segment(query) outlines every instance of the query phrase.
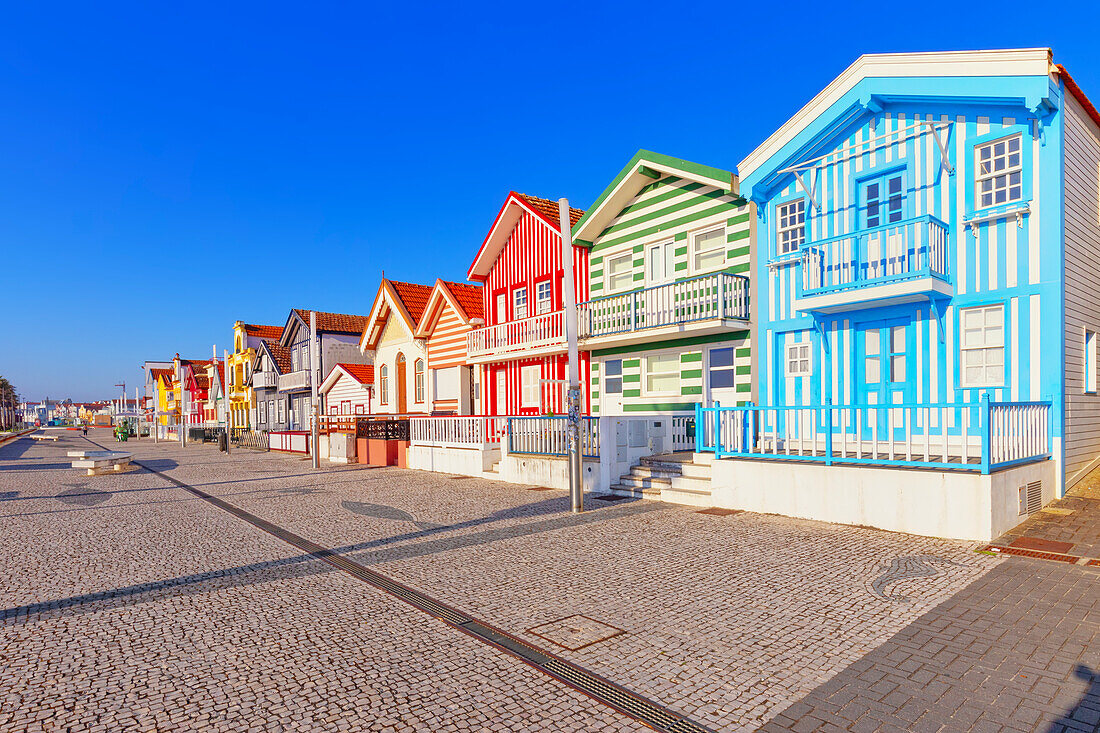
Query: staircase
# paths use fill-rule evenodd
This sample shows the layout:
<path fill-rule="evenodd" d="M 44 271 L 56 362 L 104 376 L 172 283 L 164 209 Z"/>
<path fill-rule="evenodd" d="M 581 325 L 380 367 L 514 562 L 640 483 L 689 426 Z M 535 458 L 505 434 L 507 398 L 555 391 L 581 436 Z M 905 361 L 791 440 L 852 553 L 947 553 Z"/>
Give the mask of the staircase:
<path fill-rule="evenodd" d="M 691 505 L 711 507 L 711 456 L 704 454 L 676 453 L 645 457 L 608 490 L 613 494 L 652 499 Z"/>

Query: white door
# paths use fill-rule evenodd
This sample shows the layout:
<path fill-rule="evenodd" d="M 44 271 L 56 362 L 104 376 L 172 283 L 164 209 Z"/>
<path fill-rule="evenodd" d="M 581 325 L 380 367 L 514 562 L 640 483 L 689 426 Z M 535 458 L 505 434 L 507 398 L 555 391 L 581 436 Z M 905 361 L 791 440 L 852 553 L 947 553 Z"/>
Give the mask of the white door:
<path fill-rule="evenodd" d="M 707 353 L 707 364 L 705 405 L 712 406 L 717 402 L 725 406 L 733 406 L 737 405 L 735 354 L 735 348 L 722 346 L 709 349 Z"/>
<path fill-rule="evenodd" d="M 602 376 L 602 388 L 600 392 L 600 414 L 615 416 L 623 414 L 623 403 L 622 394 L 623 390 L 622 359 L 611 359 L 603 361 Z"/>
<path fill-rule="evenodd" d="M 506 367 L 500 367 L 495 374 L 495 394 L 496 414 L 500 416 L 504 416 L 508 415 L 507 407 L 506 384 Z"/>

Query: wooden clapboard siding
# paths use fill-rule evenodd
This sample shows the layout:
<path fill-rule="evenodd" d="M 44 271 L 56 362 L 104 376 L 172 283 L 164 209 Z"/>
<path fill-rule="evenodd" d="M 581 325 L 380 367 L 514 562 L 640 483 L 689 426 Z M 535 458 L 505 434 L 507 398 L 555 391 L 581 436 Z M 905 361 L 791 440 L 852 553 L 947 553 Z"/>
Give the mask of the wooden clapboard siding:
<path fill-rule="evenodd" d="M 466 357 L 466 335 L 470 329 L 447 300 L 443 297 L 440 301 L 438 317 L 426 343 L 428 364 L 429 370 L 464 365 Z"/>
<path fill-rule="evenodd" d="M 362 405 L 365 411 L 372 404 L 368 388 L 356 380 L 343 373 L 338 378 L 336 382 L 326 395 L 326 406 L 330 415 L 334 406 L 339 407 L 343 401 L 350 401 L 352 405 L 352 414 L 356 405 Z"/>
<path fill-rule="evenodd" d="M 1084 330 L 1100 332 L 1100 244 L 1100 131 L 1073 95 L 1067 94 L 1065 112 L 1064 166 L 1065 290 L 1065 472 L 1067 488 L 1082 477 L 1100 455 L 1100 395 L 1085 393 Z"/>

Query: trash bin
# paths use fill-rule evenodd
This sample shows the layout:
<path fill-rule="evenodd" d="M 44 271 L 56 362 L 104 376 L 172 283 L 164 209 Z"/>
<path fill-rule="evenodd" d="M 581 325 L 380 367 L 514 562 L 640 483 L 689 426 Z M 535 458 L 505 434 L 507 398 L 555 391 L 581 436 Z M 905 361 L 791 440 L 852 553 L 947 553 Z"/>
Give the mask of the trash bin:
<path fill-rule="evenodd" d="M 227 447 L 228 437 L 226 431 L 219 432 L 218 441 L 218 447 L 221 452 L 227 452 Z"/>

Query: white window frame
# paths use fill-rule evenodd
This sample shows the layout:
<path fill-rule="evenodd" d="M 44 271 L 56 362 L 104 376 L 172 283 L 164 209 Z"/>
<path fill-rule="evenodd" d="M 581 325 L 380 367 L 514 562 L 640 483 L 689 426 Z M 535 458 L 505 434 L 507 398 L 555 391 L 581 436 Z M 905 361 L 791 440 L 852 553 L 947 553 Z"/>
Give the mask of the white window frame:
<path fill-rule="evenodd" d="M 389 387 L 388 366 L 384 364 L 379 367 L 379 403 L 386 406 L 389 402 Z"/>
<path fill-rule="evenodd" d="M 1083 352 L 1084 358 L 1083 392 L 1087 394 L 1096 394 L 1097 390 L 1097 332 L 1089 329 L 1085 329 L 1084 334 Z"/>
<path fill-rule="evenodd" d="M 512 320 L 522 320 L 530 316 L 528 294 L 526 285 L 512 290 L 512 312 L 513 316 Z M 521 293 L 522 295 L 522 305 L 521 302 Z"/>
<path fill-rule="evenodd" d="M 737 376 L 737 369 L 736 348 L 732 346 L 716 346 L 707 350 L 707 381 L 709 389 L 735 389 L 738 383 Z M 727 350 L 731 353 L 731 363 L 728 365 L 713 365 L 713 355 L 717 352 Z M 716 373 L 729 373 L 732 379 L 732 384 L 727 387 L 715 387 L 713 383 L 714 377 Z"/>
<path fill-rule="evenodd" d="M 633 249 L 605 256 L 604 261 L 604 289 L 606 293 L 610 293 L 621 292 L 629 290 L 633 287 Z M 625 259 L 627 263 L 626 271 L 613 276 L 611 270 L 611 262 Z M 626 278 L 625 284 L 616 287 L 612 278 L 615 277 Z"/>
<path fill-rule="evenodd" d="M 611 359 L 604 362 L 603 372 L 601 375 L 603 382 L 603 392 L 606 394 L 616 394 L 621 395 L 623 391 L 623 359 Z M 612 363 L 618 363 L 618 374 L 611 374 L 608 369 Z M 613 391 L 608 387 L 612 380 L 616 381 L 618 386 L 617 390 Z"/>
<path fill-rule="evenodd" d="M 662 239 L 645 245 L 644 254 L 645 279 L 646 285 L 657 285 L 672 281 L 675 276 L 675 247 L 676 243 L 674 239 Z M 652 272 L 652 261 L 651 256 L 654 251 L 659 252 L 659 260 L 662 270 L 659 275 L 654 276 Z"/>
<path fill-rule="evenodd" d="M 667 354 L 651 354 L 643 357 L 641 384 L 643 396 L 668 396 L 680 394 L 680 355 L 676 353 Z M 676 379 L 676 387 L 668 390 L 654 390 L 650 388 L 650 376 L 666 376 L 674 375 Z M 674 368 L 669 370 L 654 371 L 650 368 L 656 362 L 662 362 L 667 360 L 671 362 Z"/>
<path fill-rule="evenodd" d="M 535 315 L 539 315 L 551 312 L 553 305 L 553 288 L 551 280 L 543 280 L 535 284 L 536 295 L 535 304 Z"/>
<path fill-rule="evenodd" d="M 1020 202 L 1023 198 L 1023 142 L 1022 133 L 1017 133 L 974 145 L 974 166 L 973 189 L 975 199 L 973 204 L 975 211 Z M 982 184 L 992 180 L 992 187 L 989 194 L 993 199 L 999 191 L 1004 191 L 1006 200 L 998 202 L 992 199 L 990 203 L 983 203 L 982 198 L 985 193 L 982 188 Z M 993 148 L 1000 143 L 1006 144 L 1003 156 L 998 156 L 991 152 L 989 161 L 991 165 L 987 168 L 982 162 L 982 151 Z M 995 163 L 1003 157 L 1005 166 L 999 170 L 995 168 Z M 1008 182 L 1013 173 L 1017 174 L 1019 180 L 1015 185 Z M 1016 141 L 1018 146 L 1014 153 L 1008 149 L 1012 141 Z M 1015 154 L 1017 164 L 1011 165 L 1011 158 Z M 1013 189 L 1017 190 L 1014 198 L 1011 193 Z M 1003 178 L 1003 185 L 997 180 Z"/>
<path fill-rule="evenodd" d="M 541 366 L 539 364 L 522 366 L 520 370 L 521 384 L 521 408 L 539 408 L 541 403 Z"/>
<path fill-rule="evenodd" d="M 693 232 L 689 236 L 688 258 L 690 273 L 699 274 L 714 272 L 722 269 L 726 263 L 726 250 L 727 246 L 726 228 L 724 224 L 706 228 Z M 698 265 L 697 258 L 701 255 L 708 255 L 717 252 L 721 255 L 721 262 L 715 265 L 702 267 Z M 701 238 L 714 233 L 719 233 L 717 243 L 704 250 L 698 250 L 698 243 Z"/>
<path fill-rule="evenodd" d="M 1005 383 L 1005 318 L 1004 320 L 1005 308 L 1002 303 L 964 308 L 959 309 L 959 382 L 961 388 L 990 388 L 1003 387 Z M 980 352 L 986 354 L 999 351 L 1001 376 L 1000 380 L 991 380 L 987 378 L 971 381 L 967 376 L 967 353 Z M 976 312 L 983 312 L 982 339 L 981 344 L 969 344 L 966 325 L 967 315 Z M 991 327 L 987 322 L 986 314 L 990 312 L 998 312 L 1000 336 L 999 343 L 991 343 L 986 340 L 987 336 L 986 331 Z M 982 367 L 984 374 L 989 365 L 984 356 Z"/>
<path fill-rule="evenodd" d="M 806 241 L 806 197 L 800 197 L 776 205 L 775 211 L 776 229 L 776 238 L 775 243 L 777 255 L 785 255 L 797 252 Z M 794 221 L 799 217 L 792 211 L 797 207 L 801 207 L 801 221 Z M 788 240 L 784 241 L 786 234 L 792 235 Z"/>
<path fill-rule="evenodd" d="M 286 423 L 286 402 L 285 398 L 280 398 L 276 400 L 278 416 L 277 423 L 285 425 Z"/>
<path fill-rule="evenodd" d="M 812 342 L 807 341 L 787 344 L 785 352 L 785 370 L 786 376 L 800 378 L 812 376 L 813 364 L 813 355 Z"/>
<path fill-rule="evenodd" d="M 414 363 L 414 401 L 417 403 L 425 403 L 425 365 L 424 360 L 417 358 Z"/>

